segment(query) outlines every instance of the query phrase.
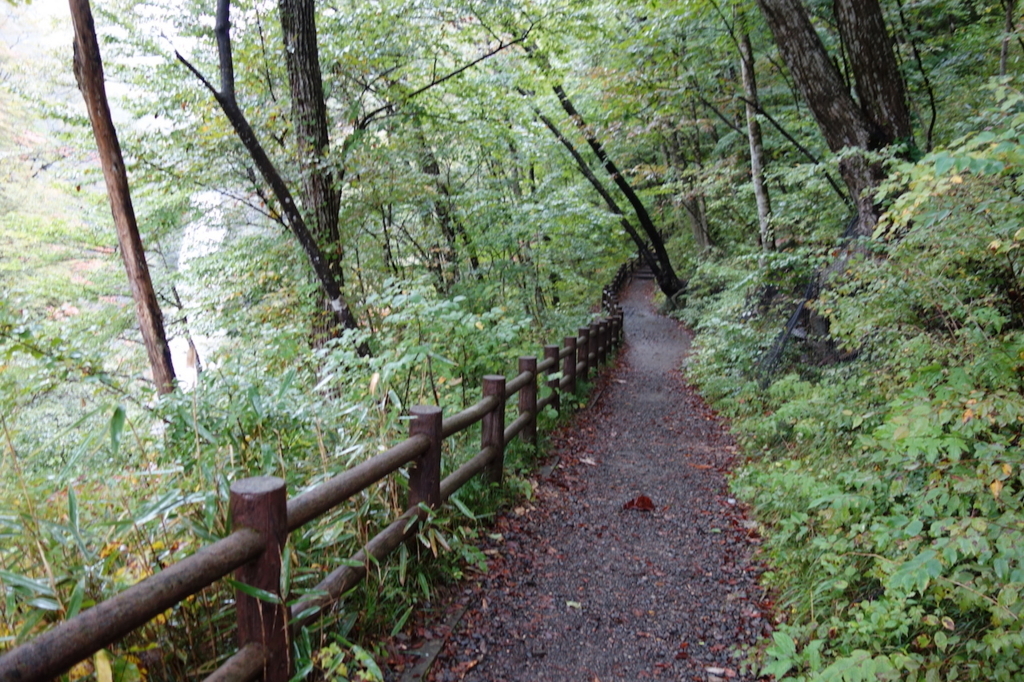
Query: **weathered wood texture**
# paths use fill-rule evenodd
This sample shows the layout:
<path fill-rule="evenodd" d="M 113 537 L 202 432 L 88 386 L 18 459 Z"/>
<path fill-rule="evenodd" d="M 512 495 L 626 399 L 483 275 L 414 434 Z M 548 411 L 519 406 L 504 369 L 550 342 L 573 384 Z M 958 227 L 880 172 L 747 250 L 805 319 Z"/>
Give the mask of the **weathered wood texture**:
<path fill-rule="evenodd" d="M 483 394 L 485 398 L 498 395 L 501 399 L 494 409 L 482 418 L 481 451 L 492 447 L 497 451 L 488 463 L 484 473 L 486 480 L 490 483 L 501 483 L 503 474 L 505 403 L 504 401 L 506 380 L 504 376 L 496 375 L 489 375 L 484 377 L 483 384 Z"/>
<path fill-rule="evenodd" d="M 287 540 L 287 497 L 285 480 L 275 477 L 256 477 L 235 481 L 230 488 L 230 514 L 234 529 L 248 528 L 257 531 L 263 540 L 263 550 L 257 558 L 236 569 L 234 576 L 236 581 L 275 596 L 277 601 L 260 599 L 236 588 L 237 637 L 240 650 L 251 644 L 259 646 L 267 653 L 264 669 L 267 680 L 289 680 L 293 672 L 285 595 L 280 595 L 282 552 Z"/>
<path fill-rule="evenodd" d="M 440 407 L 432 406 L 415 406 L 409 411 L 413 418 L 410 424 L 410 436 L 424 435 L 429 439 L 429 444 L 425 451 L 416 459 L 410 472 L 408 509 L 422 504 L 432 508 L 439 506 L 441 502 L 440 486 L 442 434 L 442 411 Z"/>
<path fill-rule="evenodd" d="M 135 305 L 135 311 L 149 359 L 155 385 L 159 393 L 166 394 L 173 390 L 175 377 L 161 311 L 151 279 L 132 203 L 124 160 L 106 96 L 103 67 L 89 0 L 69 0 L 74 28 L 74 71 L 78 85 L 83 95 L 96 142 L 122 257 Z"/>

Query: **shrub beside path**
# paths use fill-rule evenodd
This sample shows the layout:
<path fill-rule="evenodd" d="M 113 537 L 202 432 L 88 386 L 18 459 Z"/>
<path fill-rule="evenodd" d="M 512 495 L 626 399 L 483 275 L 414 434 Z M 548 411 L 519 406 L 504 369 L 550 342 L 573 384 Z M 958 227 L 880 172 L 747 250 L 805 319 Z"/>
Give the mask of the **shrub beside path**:
<path fill-rule="evenodd" d="M 553 463 L 538 477 L 535 498 L 498 517 L 486 550 L 490 571 L 463 584 L 448 610 L 461 618 L 450 633 L 438 625 L 446 642 L 426 679 L 438 682 L 461 680 L 484 682 L 607 682 L 648 679 L 708 681 L 757 678 L 743 667 L 743 649 L 771 630 L 763 594 L 756 581 L 760 568 L 752 557 L 759 541 L 738 503 L 729 494 L 725 478 L 737 453 L 727 430 L 678 372 L 690 347 L 690 334 L 677 322 L 656 314 L 650 302 L 653 283 L 634 280 L 620 298 L 625 318 L 625 349 L 595 387 L 593 402 L 552 438 Z"/>

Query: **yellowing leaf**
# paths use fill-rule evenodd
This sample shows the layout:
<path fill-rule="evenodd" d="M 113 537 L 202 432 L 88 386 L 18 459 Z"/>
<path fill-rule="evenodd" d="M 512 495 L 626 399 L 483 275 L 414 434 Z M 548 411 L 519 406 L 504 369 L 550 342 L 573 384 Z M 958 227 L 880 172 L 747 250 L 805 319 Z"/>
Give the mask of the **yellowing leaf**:
<path fill-rule="evenodd" d="M 111 665 L 108 653 L 104 650 L 98 650 L 94 656 L 94 666 L 98 682 L 113 682 L 113 677 Z"/>
<path fill-rule="evenodd" d="M 994 480 L 990 485 L 990 489 L 994 497 L 997 499 L 999 498 L 1003 485 L 1002 481 Z"/>
<path fill-rule="evenodd" d="M 964 411 L 963 417 L 963 421 L 965 423 L 974 417 L 974 413 L 972 409 L 969 408 Z"/>
<path fill-rule="evenodd" d="M 87 661 L 82 661 L 71 668 L 68 672 L 69 681 L 74 682 L 89 677 L 93 672 L 93 666 Z"/>
<path fill-rule="evenodd" d="M 1008 463 L 1003 463 L 1002 466 L 1002 470 L 1004 474 L 1005 475 L 1009 476 L 1012 472 L 1012 465 Z"/>
<path fill-rule="evenodd" d="M 961 175 L 955 175 L 950 178 L 951 183 L 954 184 L 961 184 L 963 183 L 963 179 Z"/>
<path fill-rule="evenodd" d="M 952 631 L 955 629 L 955 624 L 952 618 L 948 617 L 949 616 L 945 616 L 941 618 L 942 626 L 946 629 Z"/>
<path fill-rule="evenodd" d="M 894 440 L 901 440 L 906 438 L 910 435 L 910 431 L 908 427 L 904 425 L 901 425 L 894 430 L 893 437 Z"/>

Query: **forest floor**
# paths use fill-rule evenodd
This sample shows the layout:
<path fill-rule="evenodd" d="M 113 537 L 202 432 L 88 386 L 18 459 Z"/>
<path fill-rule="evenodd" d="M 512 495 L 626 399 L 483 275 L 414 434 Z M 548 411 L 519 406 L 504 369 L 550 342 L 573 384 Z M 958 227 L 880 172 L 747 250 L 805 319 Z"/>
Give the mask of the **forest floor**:
<path fill-rule="evenodd" d="M 398 643 L 387 678 L 404 682 L 537 682 L 607 682 L 648 679 L 717 681 L 757 678 L 743 665 L 748 647 L 771 630 L 768 601 L 756 581 L 762 568 L 754 557 L 760 540 L 741 505 L 729 495 L 726 478 L 737 452 L 726 428 L 679 372 L 690 347 L 690 335 L 678 322 L 656 314 L 651 303 L 653 282 L 635 279 L 620 297 L 625 319 L 625 344 L 617 359 L 595 382 L 591 403 L 551 437 L 549 461 L 535 480 L 535 498 L 497 516 L 484 549 L 489 559 L 488 573 L 472 575 L 420 621 L 415 638 Z M 414 664 L 419 641 L 424 640 L 440 651 L 428 673 Z"/>

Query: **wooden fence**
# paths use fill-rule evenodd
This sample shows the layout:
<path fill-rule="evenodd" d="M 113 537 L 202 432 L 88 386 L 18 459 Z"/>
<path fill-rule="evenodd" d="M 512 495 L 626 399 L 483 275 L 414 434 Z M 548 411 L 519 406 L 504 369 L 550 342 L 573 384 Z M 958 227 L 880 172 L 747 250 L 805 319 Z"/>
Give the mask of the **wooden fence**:
<path fill-rule="evenodd" d="M 0 682 L 48 681 L 218 580 L 232 574 L 236 581 L 256 589 L 236 592 L 238 651 L 205 680 L 209 682 L 248 681 L 289 682 L 293 671 L 291 631 L 309 623 L 365 577 L 370 562 L 383 559 L 415 533 L 428 508 L 436 508 L 473 477 L 482 473 L 489 482 L 501 482 L 505 447 L 518 435 L 526 443 L 535 444 L 537 415 L 549 405 L 559 410 L 561 393 L 575 393 L 578 380 L 586 380 L 590 371 L 602 364 L 621 339 L 623 318 L 614 297 L 635 265 L 627 263 L 604 292 L 603 302 L 607 315 L 557 345 L 544 346 L 543 360 L 521 356 L 516 377 L 484 376 L 482 400 L 447 419 L 436 406 L 412 406 L 408 439 L 290 500 L 282 478 L 258 477 L 235 481 L 230 487 L 231 534 L 55 627 L 0 657 Z M 408 510 L 375 536 L 347 564 L 326 576 L 305 598 L 288 608 L 280 591 L 281 556 L 288 534 L 346 502 L 350 497 L 409 464 Z M 441 480 L 441 441 L 479 422 L 483 423 L 480 452 Z M 506 400 L 518 394 L 518 417 L 505 426 Z M 538 401 L 538 378 L 541 373 L 552 392 Z"/>

